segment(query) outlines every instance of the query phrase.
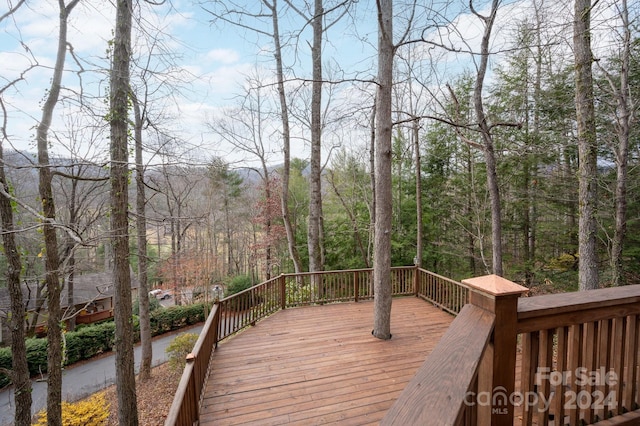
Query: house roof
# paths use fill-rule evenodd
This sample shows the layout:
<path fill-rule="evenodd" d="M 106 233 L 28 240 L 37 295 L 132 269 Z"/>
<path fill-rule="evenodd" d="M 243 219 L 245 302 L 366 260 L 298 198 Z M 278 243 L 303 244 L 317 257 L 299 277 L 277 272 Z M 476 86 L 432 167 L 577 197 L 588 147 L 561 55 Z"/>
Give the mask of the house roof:
<path fill-rule="evenodd" d="M 114 293 L 114 285 L 112 272 L 101 272 L 97 273 L 74 275 L 74 305 L 90 303 L 89 302 L 112 297 Z M 30 285 L 23 283 L 22 288 L 23 300 L 27 301 L 27 310 L 32 310 L 36 308 L 37 294 L 37 290 L 35 284 L 31 283 Z M 6 316 L 6 313 L 10 311 L 10 300 L 8 290 L 5 286 L 4 288 L 0 288 L 0 316 Z M 68 305 L 68 276 L 61 291 L 61 307 L 65 309 Z M 138 289 L 138 283 L 137 279 L 133 273 L 131 273 L 131 289 Z M 44 307 L 46 309 L 46 301 Z"/>

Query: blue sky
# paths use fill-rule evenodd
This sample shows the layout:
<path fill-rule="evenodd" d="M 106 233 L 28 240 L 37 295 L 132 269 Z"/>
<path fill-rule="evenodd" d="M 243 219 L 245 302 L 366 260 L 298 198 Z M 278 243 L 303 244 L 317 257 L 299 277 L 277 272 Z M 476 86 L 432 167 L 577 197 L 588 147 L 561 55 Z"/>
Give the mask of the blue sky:
<path fill-rule="evenodd" d="M 201 125 L 207 117 L 214 116 L 238 93 L 246 76 L 263 67 L 270 69 L 273 65 L 268 45 L 269 40 L 247 31 L 227 25 L 221 27 L 210 24 L 210 15 L 192 2 L 179 0 L 162 6 L 151 6 L 143 2 L 138 2 L 144 10 L 139 14 L 146 22 L 140 24 L 147 28 L 156 27 L 162 28 L 164 34 L 160 36 L 163 48 L 175 55 L 173 71 L 180 72 L 189 80 L 182 85 L 183 92 L 174 94 L 170 114 L 179 118 L 175 127 L 182 137 L 195 145 L 208 138 Z M 43 98 L 51 76 L 57 40 L 57 2 L 37 0 L 30 2 L 11 18 L 0 23 L 0 63 L 4 64 L 0 73 L 0 82 L 3 86 L 20 75 L 29 65 L 37 62 L 40 66 L 26 74 L 25 79 L 7 92 L 5 97 L 9 111 L 7 128 L 12 143 L 19 149 L 33 149 L 33 127 L 40 117 L 39 103 Z M 71 14 L 68 39 L 87 72 L 82 77 L 85 92 L 104 97 L 107 90 L 105 69 L 109 66 L 106 56 L 107 41 L 112 38 L 113 5 L 100 1 L 81 1 Z M 375 72 L 370 65 L 372 54 L 346 37 L 331 36 L 332 42 L 324 48 L 328 57 L 340 57 L 340 62 L 350 70 L 357 64 Z M 300 77 L 309 77 L 301 69 L 310 67 L 304 62 L 310 62 L 308 51 L 311 33 L 310 28 L 298 41 L 302 47 L 297 57 L 286 57 L 288 64 L 296 63 L 297 73 Z M 75 72 L 78 68 L 68 54 L 63 85 L 78 89 L 80 82 Z M 376 27 L 370 16 L 363 15 L 363 28 L 367 27 L 366 32 L 374 32 Z M 299 21 L 293 22 L 284 21 L 282 31 L 288 31 L 287 25 L 300 25 Z M 228 149 L 222 148 L 218 153 L 223 156 L 233 155 Z M 351 31 L 348 27 L 335 27 L 332 32 Z M 60 104 L 57 109 L 58 114 L 70 114 Z M 64 126 L 60 119 L 53 125 Z M 301 150 L 297 155 L 305 156 Z M 214 148 L 208 152 L 217 153 Z"/>
<path fill-rule="evenodd" d="M 239 92 L 247 75 L 257 72 L 266 77 L 274 66 L 268 39 L 230 25 L 218 26 L 211 25 L 210 16 L 192 1 L 178 0 L 161 6 L 152 6 L 143 1 L 134 2 L 144 9 L 137 14 L 144 19 L 137 27 L 162 28 L 160 39 L 163 49 L 174 57 L 170 70 L 173 74 L 182 76 L 181 90 L 163 89 L 161 101 L 155 103 L 174 119 L 164 122 L 187 145 L 197 146 L 204 142 L 208 145 L 198 155 L 219 155 L 231 161 L 251 161 L 218 141 L 206 131 L 204 120 L 221 115 Z M 40 65 L 25 75 L 25 80 L 6 92 L 4 98 L 8 108 L 8 132 L 12 143 L 19 149 L 33 148 L 33 127 L 40 118 L 40 104 L 51 76 L 57 40 L 57 3 L 49 0 L 31 0 L 13 17 L 0 23 L 0 88 L 16 77 L 35 61 Z M 69 28 L 69 40 L 87 72 L 82 74 L 83 90 L 96 97 L 95 102 L 104 102 L 108 80 L 104 70 L 108 68 L 107 43 L 112 37 L 114 9 L 110 2 L 82 0 L 72 13 Z M 349 75 L 357 73 L 359 78 L 368 79 L 375 75 L 376 24 L 373 1 L 360 1 L 355 12 L 355 25 L 348 19 L 333 27 L 324 46 L 325 72 L 339 67 Z M 494 46 L 504 45 L 510 26 L 516 19 L 527 15 L 526 0 L 508 2 L 499 14 L 494 39 Z M 297 56 L 291 49 L 285 59 L 286 65 L 293 65 L 296 76 L 309 79 L 311 30 L 308 26 L 298 40 Z M 64 154 L 63 144 L 56 141 L 55 137 L 64 140 L 67 135 L 65 129 L 78 112 L 72 104 L 58 105 L 58 115 L 53 127 L 52 149 Z M 476 47 L 480 34 L 480 26 L 476 18 L 464 13 L 456 18 L 461 37 Z M 440 58 L 439 66 L 443 70 L 444 78 L 450 78 L 470 65 L 469 56 L 449 54 Z M 79 90 L 78 68 L 69 55 L 63 84 L 72 90 Z M 282 33 L 301 26 L 301 18 L 281 20 Z M 557 2 L 559 22 L 562 15 L 570 16 L 572 1 Z M 302 157 L 306 156 L 306 146 L 300 142 L 293 154 Z M 277 140 L 273 146 L 274 162 L 278 162 Z M 155 62 L 159 70 L 168 71 L 160 61 Z M 0 15 L 4 14 L 7 2 L 2 3 Z M 104 141 L 95 145 L 104 148 Z M 137 50 L 145 45 L 142 41 Z M 455 13 L 455 7 L 448 12 Z"/>

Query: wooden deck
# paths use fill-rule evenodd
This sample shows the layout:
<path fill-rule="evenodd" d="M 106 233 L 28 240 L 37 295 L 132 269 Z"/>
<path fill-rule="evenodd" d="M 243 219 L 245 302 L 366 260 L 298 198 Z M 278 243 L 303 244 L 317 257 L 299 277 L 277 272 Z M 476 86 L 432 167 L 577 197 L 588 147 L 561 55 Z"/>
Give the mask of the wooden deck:
<path fill-rule="evenodd" d="M 415 297 L 404 297 L 393 300 L 391 329 L 393 337 L 387 342 L 372 337 L 373 302 L 346 303 L 290 309 L 279 312 L 220 344 L 211 361 L 212 370 L 206 386 L 201 414 L 201 425 L 257 424 L 264 425 L 297 424 L 306 425 L 338 422 L 342 424 L 377 424 L 424 361 L 453 320 L 452 316 Z"/>

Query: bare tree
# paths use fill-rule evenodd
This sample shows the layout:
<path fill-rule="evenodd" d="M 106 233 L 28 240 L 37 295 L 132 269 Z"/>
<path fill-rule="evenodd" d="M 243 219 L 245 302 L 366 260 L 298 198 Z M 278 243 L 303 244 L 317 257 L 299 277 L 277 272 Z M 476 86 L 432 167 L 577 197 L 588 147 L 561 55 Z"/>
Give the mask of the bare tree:
<path fill-rule="evenodd" d="M 472 11 L 483 23 L 484 29 L 480 50 L 480 62 L 478 66 L 474 92 L 474 104 L 477 122 L 483 141 L 483 150 L 485 159 L 487 175 L 487 182 L 491 203 L 492 242 L 493 274 L 503 276 L 502 253 L 502 227 L 500 197 L 497 172 L 495 151 L 491 127 L 485 113 L 482 94 L 489 58 L 489 44 L 492 30 L 499 4 L 499 0 L 493 0 L 489 16 L 483 16 L 474 9 L 472 0 L 470 4 Z"/>
<path fill-rule="evenodd" d="M 620 68 L 617 78 L 606 70 L 597 62 L 609 85 L 609 91 L 615 101 L 615 119 L 614 124 L 618 141 L 613 147 L 614 157 L 616 165 L 615 212 L 615 224 L 614 233 L 611 243 L 611 257 L 610 261 L 612 272 L 612 286 L 624 284 L 622 254 L 626 234 L 627 218 L 627 200 L 629 145 L 631 125 L 635 117 L 635 103 L 631 96 L 630 91 L 631 37 L 631 28 L 627 0 L 621 0 L 618 7 L 621 24 L 621 46 L 620 56 L 617 62 Z"/>
<path fill-rule="evenodd" d="M 323 239 L 324 239 L 322 211 L 322 133 L 323 129 L 322 114 L 323 75 L 322 54 L 323 36 L 327 29 L 336 23 L 347 13 L 350 1 L 340 1 L 325 10 L 322 0 L 314 0 L 313 9 L 308 16 L 304 11 L 289 0 L 285 0 L 290 7 L 311 25 L 313 36 L 313 41 L 311 47 L 311 57 L 312 65 L 310 130 L 311 136 L 310 144 L 311 148 L 309 180 L 309 211 L 307 241 L 309 260 L 309 271 L 320 271 L 324 269 Z M 329 22 L 325 22 L 331 13 L 338 11 L 336 18 Z M 311 9 L 310 4 L 304 4 L 307 8 Z"/>
<path fill-rule="evenodd" d="M 116 375 L 118 402 L 118 419 L 120 424 L 137 426 L 138 420 L 134 364 L 131 284 L 129 261 L 128 178 L 128 107 L 130 96 L 130 68 L 132 9 L 133 5 L 131 0 L 117 0 L 115 38 L 113 44 L 113 54 L 110 79 L 110 109 L 109 118 L 111 134 L 111 237 L 114 259 L 114 300 L 115 306 L 114 315 L 116 327 L 115 337 L 116 361 Z"/>
<path fill-rule="evenodd" d="M 579 252 L 579 290 L 588 290 L 597 288 L 599 284 L 598 261 L 596 248 L 597 228 L 596 218 L 597 196 L 597 145 L 592 70 L 593 58 L 591 48 L 591 14 L 592 4 L 591 0 L 575 0 L 573 39 L 575 66 L 575 82 L 576 86 L 575 97 L 577 123 L 579 160 Z"/>
<path fill-rule="evenodd" d="M 390 276 L 391 260 L 392 195 L 391 178 L 392 154 L 392 94 L 394 46 L 393 39 L 393 0 L 379 0 L 377 4 L 378 12 L 378 85 L 376 99 L 376 125 L 375 134 L 376 138 L 375 153 L 375 227 L 374 260 L 374 327 L 372 333 L 377 338 L 386 340 L 391 338 L 390 321 L 392 300 Z"/>
<path fill-rule="evenodd" d="M 302 264 L 296 242 L 295 231 L 292 226 L 291 217 L 289 206 L 289 186 L 291 167 L 291 156 L 290 154 L 291 136 L 288 107 L 284 83 L 285 78 L 284 73 L 282 57 L 282 48 L 280 36 L 277 0 L 273 0 L 271 4 L 264 0 L 263 2 L 272 12 L 274 55 L 276 62 L 277 87 L 280 105 L 280 112 L 282 123 L 283 149 L 282 188 L 281 201 L 282 215 L 287 237 L 289 252 L 294 265 L 294 271 L 299 274 L 302 270 Z"/>
<path fill-rule="evenodd" d="M 14 388 L 15 413 L 14 418 L 15 426 L 27 426 L 31 424 L 32 387 L 27 359 L 25 321 L 25 306 L 23 300 L 21 281 L 22 261 L 16 240 L 14 215 L 14 211 L 11 198 L 5 195 L 11 194 L 11 186 L 6 176 L 4 148 L 9 139 L 7 132 L 8 118 L 3 96 L 5 91 L 23 78 L 24 74 L 0 88 L 0 112 L 2 120 L 0 127 L 0 186 L 2 190 L 0 197 L 0 220 L 2 231 L 2 242 L 7 264 L 6 277 L 6 282 L 9 294 L 11 309 L 10 323 L 11 335 L 11 350 L 12 372 L 11 378 Z M 14 13 L 25 1 L 19 1 L 12 9 L 0 17 L 0 21 Z"/>
<path fill-rule="evenodd" d="M 321 139 L 322 129 L 321 115 L 322 105 L 322 43 L 324 12 L 322 0 L 315 0 L 313 16 L 311 23 L 313 31 L 313 42 L 311 50 L 312 62 L 312 88 L 311 111 L 311 149 L 309 182 L 310 186 L 308 229 L 307 240 L 309 259 L 309 271 L 320 271 L 324 269 L 321 246 L 322 234 L 322 201 L 321 172 L 322 166 L 321 149 L 322 143 Z"/>
<path fill-rule="evenodd" d="M 14 388 L 15 414 L 14 421 L 17 426 L 27 426 L 31 424 L 32 387 L 27 361 L 25 323 L 25 308 L 20 279 L 22 267 L 22 263 L 15 236 L 15 224 L 13 212 L 12 199 L 0 194 L 0 221 L 2 225 L 2 240 L 5 258 L 7 262 L 6 281 L 9 294 L 11 307 L 10 326 L 11 331 L 12 381 Z M 11 193 L 11 187 L 7 179 L 5 171 L 4 148 L 4 142 L 8 141 L 7 128 L 7 116 L 5 106 L 2 97 L 2 93 L 7 86 L 0 91 L 0 111 L 2 115 L 2 122 L 0 140 L 0 183 L 4 193 Z"/>
<path fill-rule="evenodd" d="M 61 316 L 60 302 L 61 286 L 59 269 L 60 265 L 56 229 L 50 222 L 44 222 L 43 231 L 46 254 L 45 260 L 48 318 L 47 324 L 48 354 L 47 368 L 48 372 L 47 385 L 47 421 L 49 425 L 62 425 L 61 399 L 62 395 L 62 346 L 60 320 Z M 68 16 L 80 0 L 74 0 L 65 5 L 64 0 L 59 0 L 59 29 L 57 53 L 52 80 L 43 108 L 41 120 L 37 127 L 36 134 L 38 153 L 39 177 L 39 189 L 44 218 L 55 220 L 56 214 L 52 188 L 52 172 L 49 159 L 48 144 L 48 135 L 54 110 L 59 98 L 67 47 L 67 32 Z"/>
<path fill-rule="evenodd" d="M 54 197 L 61 201 L 60 208 L 57 212 L 60 221 L 64 221 L 66 227 L 71 231 L 64 236 L 60 262 L 64 267 L 64 271 L 67 300 L 67 306 L 62 313 L 62 320 L 67 324 L 67 331 L 73 331 L 75 327 L 75 319 L 79 312 L 75 310 L 74 282 L 76 274 L 82 270 L 81 250 L 86 247 L 78 243 L 77 238 L 81 237 L 85 241 L 91 237 L 92 230 L 97 229 L 95 225 L 104 217 L 106 201 L 105 194 L 108 178 L 104 168 L 105 164 L 101 164 L 90 158 L 98 140 L 103 138 L 102 125 L 94 126 L 80 114 L 67 114 L 63 112 L 66 130 L 55 134 L 59 146 L 63 147 L 68 152 L 55 161 L 56 167 L 53 172 L 55 178 Z"/>
<path fill-rule="evenodd" d="M 216 19 L 244 29 L 249 29 L 257 34 L 269 37 L 273 43 L 273 52 L 276 69 L 277 88 L 280 111 L 280 117 L 282 125 L 282 151 L 283 155 L 281 207 L 283 220 L 287 236 L 289 253 L 294 265 L 294 269 L 296 273 L 302 272 L 302 264 L 296 241 L 295 230 L 292 224 L 289 203 L 289 187 L 291 167 L 291 129 L 289 115 L 289 110 L 285 88 L 285 76 L 283 58 L 283 43 L 280 28 L 279 16 L 280 10 L 277 0 L 262 0 L 261 4 L 266 9 L 254 12 L 236 5 L 231 2 L 213 1 L 214 5 L 220 7 L 220 11 L 206 9 Z M 269 18 L 271 22 L 271 32 L 259 28 L 258 23 Z M 246 18 L 249 18 L 257 24 L 255 25 L 245 23 Z"/>
<path fill-rule="evenodd" d="M 138 278 L 139 285 L 138 298 L 140 318 L 141 360 L 139 376 L 141 381 L 147 381 L 151 376 L 152 351 L 150 319 L 150 309 L 148 281 L 147 236 L 145 177 L 145 166 L 143 162 L 143 125 L 145 117 L 144 112 L 135 93 L 131 93 L 132 103 L 134 114 L 134 131 L 136 174 L 136 211 Z"/>
<path fill-rule="evenodd" d="M 208 123 L 209 129 L 235 148 L 256 158 L 260 163 L 259 168 L 254 169 L 259 175 L 262 181 L 262 189 L 266 200 L 271 200 L 271 171 L 269 167 L 270 150 L 267 132 L 269 125 L 268 116 L 265 112 L 267 100 L 263 93 L 264 86 L 258 77 L 247 78 L 249 90 L 246 96 L 242 99 L 241 106 L 229 112 L 225 118 Z M 270 276 L 272 258 L 270 249 L 266 250 L 267 280 Z M 270 241 L 271 225 L 270 217 L 263 224 L 266 235 L 265 240 Z"/>

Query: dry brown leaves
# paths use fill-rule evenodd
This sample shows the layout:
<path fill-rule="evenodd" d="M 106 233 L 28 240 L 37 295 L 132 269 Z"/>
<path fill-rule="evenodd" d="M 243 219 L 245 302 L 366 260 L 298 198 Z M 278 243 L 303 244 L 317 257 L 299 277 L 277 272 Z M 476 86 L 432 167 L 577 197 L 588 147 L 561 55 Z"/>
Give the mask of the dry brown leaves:
<path fill-rule="evenodd" d="M 136 390 L 139 424 L 147 426 L 159 425 L 163 425 L 173 400 L 182 372 L 171 369 L 168 363 L 153 368 L 151 379 L 145 382 L 136 381 Z M 111 402 L 110 415 L 107 426 L 118 426 L 117 413 L 117 398 L 115 385 L 109 387 L 105 390 L 106 394 L 106 400 Z"/>

